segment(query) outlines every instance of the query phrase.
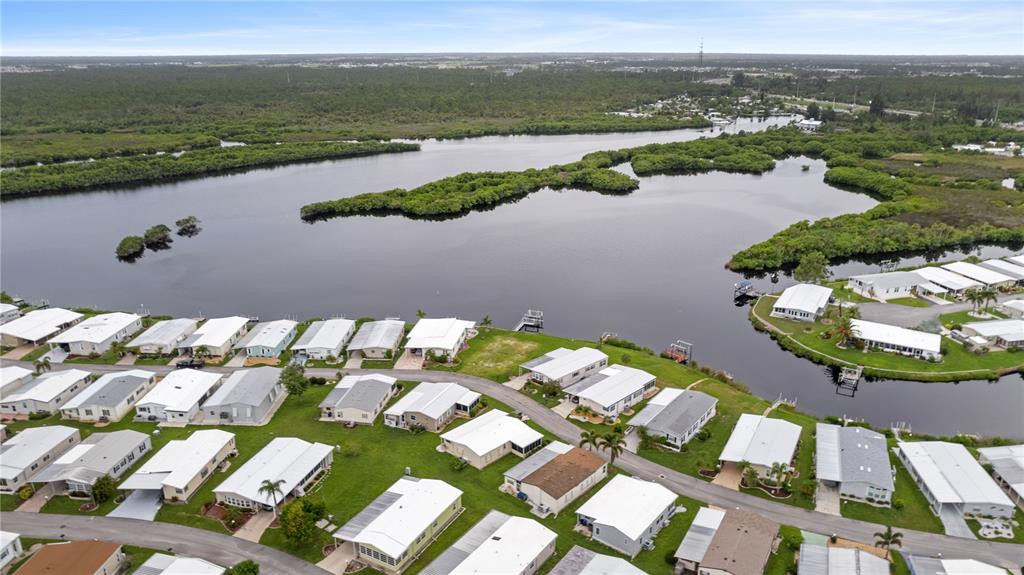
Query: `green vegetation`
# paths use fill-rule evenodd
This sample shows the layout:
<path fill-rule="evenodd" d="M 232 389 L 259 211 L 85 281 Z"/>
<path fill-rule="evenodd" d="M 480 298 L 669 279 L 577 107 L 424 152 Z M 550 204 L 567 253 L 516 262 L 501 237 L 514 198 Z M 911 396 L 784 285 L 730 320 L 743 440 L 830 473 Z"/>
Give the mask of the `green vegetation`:
<path fill-rule="evenodd" d="M 166 248 L 173 240 L 171 237 L 171 229 L 167 226 L 163 224 L 158 224 L 147 229 L 144 234 L 143 239 L 146 247 L 150 249 L 157 249 Z"/>
<path fill-rule="evenodd" d="M 419 150 L 418 144 L 379 142 L 300 143 L 276 145 L 272 144 L 221 148 L 205 148 L 178 156 L 168 155 L 113 158 L 89 162 L 58 164 L 20 168 L 4 173 L 2 195 L 7 197 L 66 192 L 111 185 L 139 184 L 163 180 L 200 176 L 237 170 L 299 162 L 342 158 Z"/>
<path fill-rule="evenodd" d="M 1008 373 L 1019 371 L 1024 365 L 1024 354 L 1014 351 L 996 351 L 980 354 L 965 350 L 962 346 L 943 337 L 942 360 L 934 362 L 882 351 L 864 351 L 852 345 L 842 348 L 837 345 L 842 338 L 837 332 L 838 322 L 831 311 L 825 319 L 833 323 L 815 322 L 800 322 L 769 316 L 775 296 L 764 296 L 753 306 L 750 318 L 755 327 L 767 331 L 781 346 L 797 355 L 819 363 L 837 366 L 864 365 L 864 374 L 878 377 L 924 381 L 959 381 L 975 379 L 994 379 Z"/>
<path fill-rule="evenodd" d="M 115 252 L 118 258 L 129 260 L 139 257 L 145 251 L 145 242 L 143 238 L 139 236 L 130 235 L 123 238 L 116 247 Z"/>
<path fill-rule="evenodd" d="M 802 532 L 798 529 L 794 527 L 786 525 L 780 526 L 779 535 L 781 540 L 776 551 L 770 556 L 764 571 L 765 575 L 788 575 L 795 572 L 796 566 L 796 555 L 803 540 Z"/>
<path fill-rule="evenodd" d="M 971 519 L 967 520 L 968 525 L 974 534 L 981 540 L 988 540 L 1018 544 L 1024 545 L 1024 513 L 1019 508 L 1015 510 L 1013 518 L 1017 525 L 1014 529 L 1012 538 L 985 538 L 980 536 L 980 524 L 977 520 Z"/>
<path fill-rule="evenodd" d="M 903 298 L 898 298 L 887 300 L 886 304 L 901 305 L 907 307 L 930 307 L 932 304 L 924 300 L 917 297 L 907 297 Z"/>
<path fill-rule="evenodd" d="M 877 507 L 868 503 L 849 500 L 843 500 L 841 504 L 842 516 L 883 525 L 894 525 L 911 526 L 920 531 L 943 533 L 944 529 L 940 520 L 932 511 L 926 498 L 903 465 L 890 449 L 890 463 L 896 471 L 894 498 L 890 507 Z M 889 439 L 890 448 L 895 446 L 895 440 Z"/>

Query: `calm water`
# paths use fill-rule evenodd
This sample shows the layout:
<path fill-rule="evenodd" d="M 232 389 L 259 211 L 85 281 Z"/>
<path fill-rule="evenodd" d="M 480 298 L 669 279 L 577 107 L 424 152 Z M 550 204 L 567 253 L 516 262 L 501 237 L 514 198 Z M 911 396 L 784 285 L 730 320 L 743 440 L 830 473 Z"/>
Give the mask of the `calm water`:
<path fill-rule="evenodd" d="M 794 222 L 867 209 L 876 203 L 866 196 L 836 190 L 822 184 L 823 162 L 789 159 L 764 176 L 713 173 L 699 176 L 642 178 L 640 189 L 627 197 L 575 191 L 545 191 L 495 209 L 444 222 L 413 221 L 400 217 L 361 217 L 306 224 L 298 218 L 299 207 L 308 202 L 397 187 L 409 187 L 468 170 L 514 170 L 573 161 L 589 151 L 696 138 L 710 133 L 678 132 L 537 137 L 499 137 L 424 143 L 422 152 L 293 166 L 133 189 L 12 201 L 0 204 L 0 282 L 6 291 L 31 299 L 46 298 L 55 304 L 126 308 L 144 305 L 156 314 L 238 314 L 301 318 L 334 314 L 414 317 L 416 309 L 477 319 L 488 313 L 497 325 L 513 326 L 528 307 L 545 310 L 548 333 L 594 339 L 607 330 L 659 350 L 679 337 L 694 342 L 697 361 L 729 371 L 763 397 L 786 396 L 810 412 L 864 418 L 879 424 L 909 420 L 916 430 L 1024 436 L 1024 384 L 1016 375 L 997 383 L 928 384 L 896 382 L 862 384 L 855 398 L 837 396 L 823 368 L 787 354 L 766 336 L 752 331 L 743 308 L 734 307 L 730 287 L 740 277 L 723 268 L 730 255 Z M 205 228 L 198 237 L 177 240 L 171 250 L 147 254 L 135 264 L 119 263 L 112 255 L 119 238 L 186 215 L 198 215 Z M 847 264 L 842 273 L 876 268 L 862 264 Z M 748 122 L 731 129 L 761 129 L 768 123 Z"/>

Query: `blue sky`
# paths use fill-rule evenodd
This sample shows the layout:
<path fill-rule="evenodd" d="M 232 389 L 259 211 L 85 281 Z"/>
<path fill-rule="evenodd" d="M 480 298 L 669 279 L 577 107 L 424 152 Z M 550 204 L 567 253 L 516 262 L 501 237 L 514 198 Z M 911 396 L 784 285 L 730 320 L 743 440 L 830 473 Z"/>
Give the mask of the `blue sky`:
<path fill-rule="evenodd" d="M 200 54 L 410 52 L 695 52 L 703 35 L 706 52 L 877 54 L 1024 54 L 1024 2 L 921 2 L 832 1 L 700 2 L 403 2 L 22 2 L 0 1 L 0 49 L 3 56 L 189 55 Z"/>

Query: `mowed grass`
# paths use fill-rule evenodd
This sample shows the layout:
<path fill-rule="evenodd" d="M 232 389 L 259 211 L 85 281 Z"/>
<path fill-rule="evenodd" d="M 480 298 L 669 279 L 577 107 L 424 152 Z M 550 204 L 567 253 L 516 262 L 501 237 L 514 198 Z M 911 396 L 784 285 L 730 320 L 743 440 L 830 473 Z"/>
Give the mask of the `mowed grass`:
<path fill-rule="evenodd" d="M 1024 513 L 1017 507 L 1014 516 L 1017 526 L 1014 530 L 1012 538 L 983 538 L 979 535 L 980 531 L 980 523 L 975 520 L 967 520 L 968 525 L 972 531 L 978 536 L 978 539 L 992 541 L 1019 544 L 1024 545 Z"/>
<path fill-rule="evenodd" d="M 877 507 L 866 503 L 849 500 L 842 500 L 841 511 L 843 517 L 885 525 L 902 526 L 932 533 L 945 533 L 940 519 L 931 511 L 927 500 L 915 483 L 909 473 L 891 450 L 895 444 L 895 440 L 890 440 L 889 451 L 890 463 L 896 474 L 893 499 L 903 502 L 902 508 L 888 507 Z"/>

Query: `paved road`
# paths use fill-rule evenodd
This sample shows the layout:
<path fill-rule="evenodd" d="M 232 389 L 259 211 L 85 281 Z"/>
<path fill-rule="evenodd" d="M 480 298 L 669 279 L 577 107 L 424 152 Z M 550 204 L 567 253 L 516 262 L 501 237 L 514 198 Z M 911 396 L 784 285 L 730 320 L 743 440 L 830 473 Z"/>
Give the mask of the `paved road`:
<path fill-rule="evenodd" d="M 874 533 L 884 530 L 884 526 L 824 514 L 748 495 L 706 482 L 657 464 L 627 452 L 617 459 L 617 465 L 632 475 L 661 483 L 679 494 L 722 507 L 746 509 L 785 524 L 827 535 L 834 534 L 873 545 Z M 492 397 L 528 416 L 539 425 L 568 443 L 577 444 L 582 430 L 552 411 L 513 389 L 483 378 L 451 372 L 431 371 L 341 369 L 342 374 L 382 373 L 400 379 L 432 382 L 455 381 L 475 391 Z M 974 558 L 1014 569 L 1024 566 L 1024 546 L 975 540 L 964 540 L 943 535 L 900 529 L 904 533 L 903 550 L 916 554 L 935 555 L 940 553 L 948 558 Z M 337 369 L 307 369 L 307 376 L 333 376 Z M 100 372 L 117 371 L 119 367 L 106 365 L 84 366 L 77 367 Z M 159 366 L 148 369 L 159 372 L 166 372 L 172 369 Z M 211 371 L 230 372 L 225 368 L 210 368 Z M 145 523 L 157 527 L 171 524 Z M 58 369 L 71 366 L 54 366 Z"/>
<path fill-rule="evenodd" d="M 961 302 L 938 306 L 920 307 L 913 307 L 889 304 L 878 302 L 867 302 L 858 304 L 861 319 L 880 322 L 913 328 L 928 320 L 937 319 L 941 315 L 957 312 L 973 310 L 973 304 L 966 302 Z M 1018 295 L 1002 295 L 997 298 L 999 302 L 1022 298 Z"/>
<path fill-rule="evenodd" d="M 215 532 L 168 523 L 158 523 L 133 519 L 13 512 L 3 514 L 3 529 L 34 538 L 94 539 L 150 548 L 199 557 L 223 566 L 230 566 L 249 558 L 259 563 L 262 573 L 298 575 L 324 575 L 328 572 L 308 562 L 272 548 Z"/>

